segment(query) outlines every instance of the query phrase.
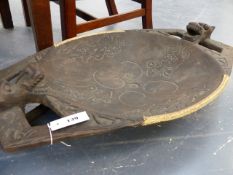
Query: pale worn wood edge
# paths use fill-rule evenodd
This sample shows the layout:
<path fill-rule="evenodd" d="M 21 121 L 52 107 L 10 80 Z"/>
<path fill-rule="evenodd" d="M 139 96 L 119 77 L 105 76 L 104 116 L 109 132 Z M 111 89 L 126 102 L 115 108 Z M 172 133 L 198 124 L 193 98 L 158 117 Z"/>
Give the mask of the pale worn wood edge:
<path fill-rule="evenodd" d="M 162 122 L 169 121 L 184 117 L 199 110 L 204 107 L 218 97 L 222 91 L 223 91 L 227 84 L 229 80 L 229 77 L 226 73 L 223 77 L 222 81 L 217 89 L 208 96 L 202 100 L 195 104 L 186 108 L 175 112 L 164 114 L 152 116 L 144 116 L 144 120 L 142 124 L 140 124 L 144 126 L 158 123 Z"/>
<path fill-rule="evenodd" d="M 72 41 L 79 39 L 88 37 L 92 36 L 105 34 L 110 33 L 118 33 L 125 32 L 125 30 L 110 30 L 112 31 L 107 31 L 99 32 L 91 33 L 79 36 L 65 40 L 61 42 L 59 42 L 55 44 L 54 43 L 54 47 L 57 47 L 65 44 Z"/>

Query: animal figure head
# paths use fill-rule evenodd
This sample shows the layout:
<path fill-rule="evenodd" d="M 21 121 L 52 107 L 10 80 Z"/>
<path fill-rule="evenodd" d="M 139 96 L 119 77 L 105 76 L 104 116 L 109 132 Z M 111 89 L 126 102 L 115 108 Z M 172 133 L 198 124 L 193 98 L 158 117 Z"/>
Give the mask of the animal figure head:
<path fill-rule="evenodd" d="M 187 26 L 187 30 L 190 35 L 206 35 L 206 37 L 210 37 L 211 33 L 214 31 L 215 27 L 213 26 L 209 26 L 209 25 L 204 23 L 190 22 Z"/>
<path fill-rule="evenodd" d="M 211 35 L 215 28 L 214 26 L 210 26 L 204 23 L 191 22 L 187 25 L 186 30 L 187 28 L 187 35 L 184 36 L 185 39 L 191 41 L 195 43 L 200 43 L 206 40 L 206 39 L 210 38 Z"/>
<path fill-rule="evenodd" d="M 13 81 L 1 80 L 0 83 L 0 110 L 8 108 L 14 106 L 22 106 L 27 103 L 28 96 L 30 93 L 38 83 L 42 80 L 44 76 L 43 75 L 39 70 L 37 66 L 30 64 L 32 65 L 29 65 L 15 77 Z"/>

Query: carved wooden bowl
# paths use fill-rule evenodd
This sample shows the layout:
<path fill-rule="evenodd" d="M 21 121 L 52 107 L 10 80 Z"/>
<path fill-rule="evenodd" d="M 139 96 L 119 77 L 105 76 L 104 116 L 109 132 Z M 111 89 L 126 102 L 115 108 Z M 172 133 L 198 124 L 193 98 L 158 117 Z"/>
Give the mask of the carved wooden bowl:
<path fill-rule="evenodd" d="M 222 45 L 222 54 L 188 41 L 170 36 L 165 32 L 152 30 L 142 30 L 140 31 L 121 31 L 99 34 L 72 39 L 40 52 L 9 68 L 0 72 L 0 78 L 6 80 L 1 85 L 3 94 L 0 98 L 0 105 L 1 109 L 0 116 L 0 140 L 4 149 L 10 151 L 46 143 L 50 143 L 51 139 L 46 125 L 31 127 L 26 118 L 22 108 L 27 104 L 36 102 L 48 107 L 62 117 L 81 111 L 87 111 L 90 121 L 53 132 L 53 140 L 57 141 L 65 138 L 86 136 L 104 132 L 128 126 L 146 125 L 171 120 L 185 116 L 200 109 L 216 98 L 226 85 L 231 69 L 231 64 L 229 60 L 230 47 Z M 10 88 L 15 90 L 8 94 L 3 92 Z"/>

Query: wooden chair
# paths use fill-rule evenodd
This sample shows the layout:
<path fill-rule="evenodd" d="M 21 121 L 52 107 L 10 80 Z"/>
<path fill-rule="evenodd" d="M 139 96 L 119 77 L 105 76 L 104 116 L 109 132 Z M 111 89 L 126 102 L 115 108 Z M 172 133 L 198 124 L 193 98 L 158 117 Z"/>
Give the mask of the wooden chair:
<path fill-rule="evenodd" d="M 13 24 L 11 13 L 9 4 L 8 0 L 0 0 L 0 15 L 2 20 L 3 26 L 4 28 L 9 29 L 13 28 L 14 27 Z"/>
<path fill-rule="evenodd" d="M 50 0 L 60 5 L 61 20 L 62 36 L 63 39 L 67 39 L 75 36 L 79 33 L 98 28 L 113 24 L 135 18 L 142 17 L 142 23 L 144 29 L 153 28 L 152 21 L 152 0 L 131 0 L 141 4 L 141 8 L 136 10 L 131 11 L 126 13 L 119 14 L 114 0 L 105 0 L 106 5 L 108 10 L 109 16 L 104 18 L 97 18 L 90 14 L 77 8 L 76 7 L 75 0 Z M 26 25 L 28 26 L 32 25 L 37 50 L 41 50 L 53 45 L 52 27 L 50 10 L 49 5 L 49 0 L 21 0 L 23 6 Z M 13 24 L 10 11 L 8 0 L 0 0 L 0 11 L 2 18 L 3 24 L 5 28 L 13 28 Z M 76 15 L 87 21 L 87 22 L 76 24 Z"/>
<path fill-rule="evenodd" d="M 153 28 L 152 19 L 152 0 L 132 0 L 134 1 L 141 4 L 141 9 L 139 9 L 129 12 L 121 14 L 118 14 L 117 8 L 114 0 L 105 0 L 109 15 L 111 15 L 109 17 L 101 18 L 99 19 L 88 13 L 77 8 L 76 9 L 75 0 L 50 0 L 60 5 L 61 23 L 62 33 L 62 37 L 63 39 L 67 39 L 76 36 L 78 32 L 79 33 L 98 28 L 113 24 L 119 22 L 125 21 L 131 19 L 142 16 L 143 29 Z M 87 22 L 76 24 L 76 15 L 87 21 Z"/>
<path fill-rule="evenodd" d="M 9 29 L 14 27 L 12 19 L 11 11 L 10 10 L 9 1 L 7 0 L 1 0 L 0 3 L 0 15 L 2 19 L 3 25 L 4 28 Z M 21 0 L 24 14 L 26 26 L 31 26 L 30 18 L 29 15 L 28 8 L 26 0 Z M 109 13 L 109 15 L 117 14 L 118 13 L 116 7 L 114 0 L 104 0 L 106 1 L 106 5 Z M 83 11 L 77 8 L 76 11 L 77 16 L 78 16 L 84 19 L 85 20 L 91 20 L 95 19 L 94 17 Z M 54 2 L 58 4 L 59 4 L 59 0 L 49 0 Z"/>
<path fill-rule="evenodd" d="M 153 28 L 152 21 L 152 0 L 132 0 L 134 1 L 141 4 L 141 8 L 136 10 L 131 11 L 126 13 L 119 14 L 116 7 L 115 2 L 114 0 L 105 0 L 108 10 L 110 16 L 109 17 L 101 18 L 97 18 L 87 13 L 76 8 L 75 4 L 75 0 L 59 0 L 60 7 L 61 19 L 62 35 L 63 39 L 67 39 L 76 36 L 77 33 L 79 33 L 98 28 L 113 24 L 124 21 L 139 17 L 142 17 L 143 28 L 146 29 Z M 76 14 L 80 17 L 87 21 L 87 22 L 76 24 Z"/>
<path fill-rule="evenodd" d="M 12 17 L 10 9 L 9 2 L 8 0 L 0 0 L 0 15 L 2 20 L 3 26 L 3 27 L 7 29 L 11 29 L 14 28 Z M 30 26 L 31 25 L 30 22 L 28 11 L 26 0 L 20 0 L 22 1 L 22 5 L 24 13 L 26 26 Z"/>

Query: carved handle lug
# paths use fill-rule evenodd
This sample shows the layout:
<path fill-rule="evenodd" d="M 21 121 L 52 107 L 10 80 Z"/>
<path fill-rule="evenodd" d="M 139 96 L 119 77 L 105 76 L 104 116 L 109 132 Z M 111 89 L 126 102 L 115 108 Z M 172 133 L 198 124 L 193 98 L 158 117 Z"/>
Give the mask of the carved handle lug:
<path fill-rule="evenodd" d="M 199 44 L 209 49 L 214 50 L 221 53 L 223 49 L 219 46 L 212 40 L 210 39 L 211 35 L 215 28 L 216 27 L 203 23 L 191 22 L 186 26 L 186 30 L 188 31 L 174 29 L 170 29 L 166 30 L 163 29 L 159 30 L 160 32 L 165 33 L 169 35 L 172 35 L 177 36 L 183 39 L 194 43 L 195 44 Z"/>

